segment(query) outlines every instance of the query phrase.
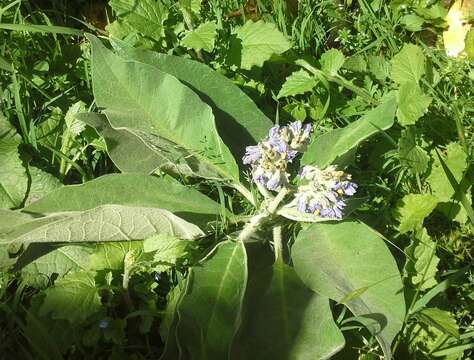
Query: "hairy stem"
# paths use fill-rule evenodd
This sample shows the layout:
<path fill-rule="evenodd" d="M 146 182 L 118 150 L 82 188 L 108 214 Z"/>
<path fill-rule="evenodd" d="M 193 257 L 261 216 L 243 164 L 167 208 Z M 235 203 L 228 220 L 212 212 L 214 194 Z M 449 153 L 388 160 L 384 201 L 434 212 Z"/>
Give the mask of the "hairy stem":
<path fill-rule="evenodd" d="M 282 232 L 282 226 L 280 225 L 275 225 L 273 229 L 273 240 L 275 259 L 275 263 L 283 260 L 283 253 Z"/>
<path fill-rule="evenodd" d="M 261 225 L 273 215 L 275 214 L 281 202 L 288 193 L 289 190 L 286 188 L 282 188 L 276 197 L 271 200 L 268 206 L 264 206 L 262 210 L 250 219 L 238 237 L 238 241 L 245 241 L 249 239 L 258 229 Z"/>

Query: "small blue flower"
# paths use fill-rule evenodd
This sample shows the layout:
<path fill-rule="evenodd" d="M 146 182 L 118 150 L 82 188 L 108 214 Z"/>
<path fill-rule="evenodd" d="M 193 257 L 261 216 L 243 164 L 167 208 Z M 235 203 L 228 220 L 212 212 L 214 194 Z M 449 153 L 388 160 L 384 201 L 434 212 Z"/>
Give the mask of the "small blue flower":
<path fill-rule="evenodd" d="M 104 329 L 108 328 L 110 321 L 106 319 L 103 319 L 99 321 L 99 328 Z"/>

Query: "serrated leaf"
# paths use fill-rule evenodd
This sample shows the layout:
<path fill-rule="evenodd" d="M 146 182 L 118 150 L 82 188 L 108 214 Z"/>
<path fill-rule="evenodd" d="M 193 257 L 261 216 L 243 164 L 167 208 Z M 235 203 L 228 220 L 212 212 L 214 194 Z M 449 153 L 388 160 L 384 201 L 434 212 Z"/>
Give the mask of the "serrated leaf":
<path fill-rule="evenodd" d="M 70 245 L 57 248 L 50 252 L 36 259 L 21 269 L 22 277 L 26 284 L 38 288 L 44 288 L 51 282 L 53 274 L 61 278 L 67 274 L 79 271 L 83 271 L 88 269 L 89 257 L 92 252 L 92 250 L 88 247 L 77 245 Z"/>
<path fill-rule="evenodd" d="M 422 174 L 427 171 L 430 158 L 426 151 L 416 144 L 414 129 L 410 127 L 403 131 L 398 143 L 398 151 L 401 164 L 409 168 L 411 173 L 416 174 Z"/>
<path fill-rule="evenodd" d="M 423 18 L 415 14 L 408 14 L 404 16 L 400 19 L 400 23 L 403 24 L 408 31 L 416 32 L 422 30 L 422 27 L 425 21 Z"/>
<path fill-rule="evenodd" d="M 232 359 L 276 359 L 287 360 L 326 359 L 338 352 L 344 345 L 344 337 L 334 322 L 327 298 L 312 291 L 304 285 L 295 273 L 294 269 L 278 261 L 272 268 L 259 269 L 247 287 L 245 309 L 243 324 L 240 330 L 240 335 L 234 343 Z"/>
<path fill-rule="evenodd" d="M 409 194 L 404 196 L 402 200 L 398 203 L 395 211 L 397 218 L 400 223 L 399 228 L 399 232 L 403 234 L 409 231 L 413 231 L 422 224 L 423 220 L 432 212 L 438 203 L 438 199 L 434 196 L 430 194 Z"/>
<path fill-rule="evenodd" d="M 432 98 L 422 93 L 420 88 L 417 83 L 407 81 L 400 86 L 397 97 L 398 102 L 397 115 L 398 121 L 401 125 L 406 126 L 415 124 L 417 120 L 423 116 L 431 102 Z"/>
<path fill-rule="evenodd" d="M 267 135 L 269 129 L 273 124 L 247 95 L 229 79 L 202 63 L 181 57 L 158 53 L 150 51 L 130 48 L 125 46 L 121 43 L 114 42 L 114 46 L 120 48 L 120 55 L 127 59 L 146 63 L 174 76 L 183 82 L 190 85 L 212 109 L 216 119 L 216 123 L 219 133 L 226 145 L 230 147 L 236 159 L 241 159 L 246 149 L 242 144 L 255 144 Z"/>
<path fill-rule="evenodd" d="M 455 191 L 448 178 L 436 154 L 433 155 L 434 161 L 430 174 L 427 179 L 428 184 L 429 184 L 433 194 L 438 198 L 440 202 L 449 202 L 454 195 Z M 446 150 L 446 154 L 444 161 L 458 183 L 460 183 L 462 179 L 464 171 L 467 166 L 467 156 L 462 147 L 459 143 L 454 142 L 447 145 Z"/>
<path fill-rule="evenodd" d="M 199 99 L 197 94 L 174 77 L 152 66 L 134 61 L 127 61 L 106 49 L 97 38 L 91 35 L 87 37 L 92 44 L 92 76 L 95 99 L 99 107 L 105 108 L 104 112 L 113 128 L 127 128 L 137 130 L 152 136 L 158 136 L 167 140 L 187 152 L 188 156 L 203 164 L 214 172 L 212 178 L 239 180 L 239 173 L 237 165 L 229 150 L 218 135 L 211 108 Z M 168 95 L 173 92 L 173 96 Z"/>
<path fill-rule="evenodd" d="M 410 283 L 416 288 L 422 291 L 431 288 L 437 284 L 436 278 L 437 266 L 440 260 L 436 255 L 436 244 L 429 236 L 425 228 L 420 229 L 422 230 L 417 230 L 412 237 L 410 245 L 405 249 L 407 257 L 404 269 L 405 275 Z"/>
<path fill-rule="evenodd" d="M 320 61 L 321 66 L 321 70 L 327 74 L 332 76 L 336 75 L 340 68 L 344 65 L 345 59 L 344 55 L 340 50 L 336 49 L 331 49 L 322 54 Z"/>
<path fill-rule="evenodd" d="M 426 324 L 433 326 L 447 334 L 455 337 L 459 337 L 459 333 L 458 326 L 455 319 L 451 313 L 437 308 L 426 308 L 417 313 L 417 318 Z"/>
<path fill-rule="evenodd" d="M 278 98 L 297 95 L 310 91 L 316 86 L 317 82 L 314 76 L 310 75 L 305 70 L 301 69 L 301 70 L 293 72 L 290 76 L 287 77 L 278 94 Z"/>
<path fill-rule="evenodd" d="M 45 297 L 42 305 L 40 309 L 40 314 L 43 315 L 51 314 L 52 319 L 61 319 L 66 320 L 73 324 L 86 320 L 101 309 L 99 290 L 96 285 L 95 280 L 95 272 L 81 271 L 66 276 L 56 282 L 54 286 L 44 290 Z"/>
<path fill-rule="evenodd" d="M 22 141 L 20 136 L 2 115 L 0 115 L 0 203 L 0 209 L 12 208 L 19 207 L 24 200 L 28 187 L 28 178 L 26 172 L 19 155 L 18 148 Z"/>
<path fill-rule="evenodd" d="M 165 263 L 168 265 L 175 265 L 178 259 L 186 255 L 189 251 L 192 246 L 193 242 L 187 240 L 183 240 L 173 236 L 158 234 L 146 239 L 144 242 L 144 252 L 154 252 L 154 261 L 159 262 Z"/>
<path fill-rule="evenodd" d="M 265 61 L 269 60 L 272 55 L 279 55 L 290 49 L 291 45 L 284 35 L 278 30 L 274 24 L 270 23 L 266 23 L 262 20 L 255 22 L 249 20 L 240 28 L 236 31 L 236 37 L 240 40 L 241 52 L 240 67 L 243 69 L 249 70 L 254 66 L 261 67 Z"/>
<path fill-rule="evenodd" d="M 417 84 L 421 78 L 425 73 L 425 57 L 421 48 L 412 44 L 404 44 L 402 50 L 396 55 L 395 55 L 391 61 L 392 68 L 391 69 L 391 79 L 399 84 L 407 82 L 413 82 Z"/>
<path fill-rule="evenodd" d="M 373 74 L 376 79 L 383 82 L 384 81 L 390 76 L 390 63 L 385 59 L 381 56 L 370 55 L 368 58 L 368 63 L 369 71 Z"/>
<path fill-rule="evenodd" d="M 403 287 L 396 262 L 389 250 L 376 232 L 364 224 L 354 221 L 345 221 L 336 223 L 314 223 L 299 233 L 291 251 L 294 267 L 301 280 L 312 290 L 338 302 L 359 289 L 368 288 L 357 297 L 345 303 L 354 315 L 370 318 L 379 326 L 374 333 L 388 359 L 392 357 L 390 348 L 392 341 L 401 328 L 405 317 L 405 300 L 403 294 Z"/>
<path fill-rule="evenodd" d="M 161 1 L 151 0 L 142 0 L 138 1 L 134 0 L 110 0 L 109 4 L 115 12 L 118 18 L 122 19 L 122 21 L 142 34 L 152 38 L 155 40 L 159 39 L 164 33 L 163 23 L 168 18 L 168 11 L 165 6 Z"/>
<path fill-rule="evenodd" d="M 87 269 L 97 271 L 106 269 L 109 270 L 123 270 L 124 266 L 124 262 L 126 254 L 132 251 L 143 251 L 143 241 L 118 241 L 120 242 L 103 243 L 97 244 L 90 257 Z"/>
<path fill-rule="evenodd" d="M 217 218 L 220 213 L 220 205 L 198 191 L 182 184 L 171 178 L 161 178 L 139 174 L 108 174 L 80 185 L 66 186 L 58 189 L 26 207 L 24 210 L 33 213 L 46 214 L 50 213 L 88 210 L 103 205 L 112 204 L 128 206 L 139 206 L 159 208 L 167 210 L 189 221 L 204 224 Z"/>
<path fill-rule="evenodd" d="M 301 160 L 303 164 L 310 165 L 315 165 L 321 167 L 326 167 L 354 149 L 363 141 L 382 130 L 385 130 L 393 126 L 396 107 L 395 95 L 391 94 L 385 98 L 383 103 L 366 113 L 364 116 L 343 128 L 332 130 L 316 138 L 308 147 Z"/>
<path fill-rule="evenodd" d="M 245 249 L 242 242 L 225 241 L 219 244 L 211 255 L 207 257 L 204 263 L 191 269 L 187 284 L 186 292 L 178 307 L 178 314 L 179 320 L 177 330 L 177 339 L 181 349 L 192 359 L 220 359 L 227 358 L 231 344 L 240 322 L 242 304 L 247 278 L 247 259 Z"/>
<path fill-rule="evenodd" d="M 214 48 L 215 44 L 215 40 L 217 33 L 217 26 L 215 22 L 210 21 L 201 24 L 194 30 L 186 33 L 184 37 L 181 41 L 181 45 L 191 49 L 198 50 L 204 50 L 208 52 L 212 52 Z"/>

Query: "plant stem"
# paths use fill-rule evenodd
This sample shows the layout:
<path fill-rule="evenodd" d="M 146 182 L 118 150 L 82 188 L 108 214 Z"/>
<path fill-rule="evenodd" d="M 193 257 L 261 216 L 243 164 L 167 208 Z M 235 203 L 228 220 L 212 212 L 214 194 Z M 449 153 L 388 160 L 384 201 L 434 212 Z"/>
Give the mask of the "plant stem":
<path fill-rule="evenodd" d="M 379 102 L 370 95 L 365 89 L 361 88 L 356 85 L 352 84 L 351 82 L 339 75 L 331 75 L 327 74 L 320 70 L 314 67 L 304 60 L 299 60 L 295 63 L 309 71 L 318 78 L 324 78 L 331 82 L 333 82 L 350 90 L 358 95 L 370 104 L 373 105 L 378 105 Z"/>
<path fill-rule="evenodd" d="M 127 307 L 130 311 L 133 310 L 133 304 L 130 296 L 129 289 L 129 280 L 131 275 L 131 271 L 133 266 L 135 255 L 133 251 L 128 251 L 125 256 L 124 261 L 124 271 L 123 275 L 122 286 L 124 290 L 124 299 Z"/>
<path fill-rule="evenodd" d="M 273 229 L 273 240 L 275 259 L 275 263 L 279 261 L 283 261 L 283 254 L 282 233 L 282 226 L 280 225 L 276 225 Z"/>
<path fill-rule="evenodd" d="M 281 201 L 284 199 L 289 190 L 286 188 L 282 188 L 276 197 L 272 199 L 268 206 L 264 207 L 261 211 L 251 218 L 242 231 L 239 236 L 237 240 L 240 241 L 245 241 L 249 239 L 258 229 L 261 225 L 273 215 L 275 214 Z"/>

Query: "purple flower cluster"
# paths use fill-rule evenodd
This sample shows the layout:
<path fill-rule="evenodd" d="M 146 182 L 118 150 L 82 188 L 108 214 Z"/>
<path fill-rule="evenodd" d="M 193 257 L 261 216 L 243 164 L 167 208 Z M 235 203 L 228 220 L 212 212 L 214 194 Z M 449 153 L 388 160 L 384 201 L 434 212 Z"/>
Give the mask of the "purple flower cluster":
<path fill-rule="evenodd" d="M 290 164 L 297 154 L 303 150 L 309 141 L 309 137 L 312 129 L 310 124 L 303 125 L 299 120 L 286 126 L 275 126 L 270 129 L 267 137 L 254 146 L 247 146 L 245 155 L 242 163 L 251 165 L 252 171 L 252 177 L 254 181 L 272 191 L 278 190 L 283 186 L 287 185 L 289 175 L 287 171 L 288 162 Z"/>
<path fill-rule="evenodd" d="M 303 213 L 313 214 L 322 218 L 328 218 L 341 219 L 346 205 L 345 198 L 355 194 L 357 189 L 357 184 L 351 182 L 351 176 L 341 171 L 337 171 L 334 166 L 330 166 L 323 170 L 313 166 L 305 166 L 298 176 L 302 179 L 302 185 L 300 185 L 294 199 L 289 205 L 291 207 L 296 207 L 297 210 Z"/>

